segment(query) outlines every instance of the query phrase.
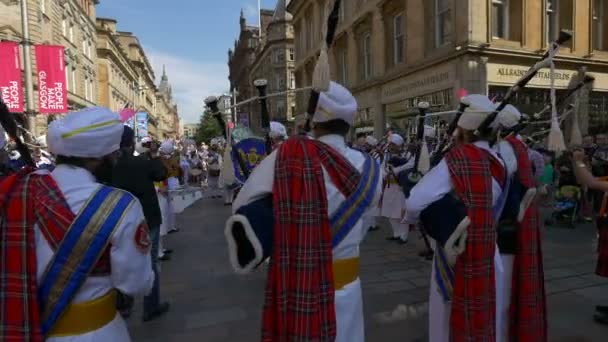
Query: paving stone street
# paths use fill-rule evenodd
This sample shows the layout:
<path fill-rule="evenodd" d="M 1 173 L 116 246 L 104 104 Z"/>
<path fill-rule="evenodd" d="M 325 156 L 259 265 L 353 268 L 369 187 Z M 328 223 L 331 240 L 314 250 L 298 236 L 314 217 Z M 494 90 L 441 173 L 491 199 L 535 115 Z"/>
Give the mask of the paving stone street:
<path fill-rule="evenodd" d="M 203 199 L 178 215 L 179 233 L 168 236 L 165 244 L 174 250 L 171 260 L 162 264 L 161 294 L 172 305 L 170 313 L 158 320 L 147 323 L 141 323 L 141 302 L 137 303 L 136 311 L 128 322 L 134 342 L 185 342 L 189 341 L 220 342 L 259 342 L 260 319 L 265 278 L 264 268 L 249 276 L 236 276 L 229 265 L 222 226 L 231 211 L 219 200 Z M 412 234 L 408 245 L 403 246 L 384 240 L 389 233 L 388 224 L 379 231 L 370 233 L 362 246 L 362 275 L 367 341 L 374 342 L 411 342 L 428 340 L 428 291 L 430 263 L 417 256 L 423 245 L 416 232 Z M 544 231 L 545 276 L 548 299 L 550 341 L 608 342 L 608 327 L 593 323 L 593 306 L 602 303 L 608 304 L 608 281 L 594 275 L 595 257 L 592 244 L 595 229 L 589 224 L 572 229 L 554 227 Z"/>

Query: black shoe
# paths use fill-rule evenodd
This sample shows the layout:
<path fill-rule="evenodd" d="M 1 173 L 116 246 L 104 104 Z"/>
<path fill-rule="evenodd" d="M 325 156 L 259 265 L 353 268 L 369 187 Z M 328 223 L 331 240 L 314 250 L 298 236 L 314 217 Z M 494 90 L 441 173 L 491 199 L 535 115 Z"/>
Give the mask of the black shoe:
<path fill-rule="evenodd" d="M 371 226 L 373 227 L 369 227 L 368 231 L 376 231 L 380 229 L 380 227 L 378 226 Z"/>
<path fill-rule="evenodd" d="M 407 238 L 406 240 L 399 239 L 399 242 L 397 242 L 401 245 L 404 245 L 408 243 L 408 242 Z"/>
<path fill-rule="evenodd" d="M 173 253 L 173 250 L 171 249 L 163 249 L 163 255 L 169 254 Z"/>
<path fill-rule="evenodd" d="M 230 206 L 233 204 L 231 203 L 224 203 L 224 206 Z"/>
<path fill-rule="evenodd" d="M 179 232 L 179 229 L 178 228 L 174 228 L 170 230 L 169 229 L 168 234 L 171 234 Z"/>
<path fill-rule="evenodd" d="M 595 322 L 596 322 L 603 325 L 608 325 L 608 314 L 604 314 L 598 313 L 594 315 L 594 318 Z"/>
<path fill-rule="evenodd" d="M 595 309 L 598 313 L 607 314 L 608 314 L 608 306 L 603 306 L 599 305 L 595 307 Z"/>
<path fill-rule="evenodd" d="M 167 254 L 165 254 L 157 259 L 160 261 L 168 261 L 172 258 Z"/>
<path fill-rule="evenodd" d="M 143 317 L 143 321 L 146 322 L 153 320 L 160 317 L 165 314 L 169 311 L 170 305 L 167 301 L 163 303 L 159 304 L 159 306 L 154 310 L 152 312 L 144 313 Z"/>
<path fill-rule="evenodd" d="M 398 237 L 387 237 L 386 240 L 391 241 L 399 241 L 402 240 Z"/>

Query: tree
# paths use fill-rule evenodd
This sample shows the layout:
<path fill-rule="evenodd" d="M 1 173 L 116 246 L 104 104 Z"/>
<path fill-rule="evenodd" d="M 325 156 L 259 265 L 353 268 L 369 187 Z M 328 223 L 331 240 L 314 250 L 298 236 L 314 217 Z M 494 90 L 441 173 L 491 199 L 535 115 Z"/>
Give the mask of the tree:
<path fill-rule="evenodd" d="M 202 142 L 208 143 L 213 138 L 224 135 L 217 120 L 210 112 L 206 111 L 201 115 L 200 123 L 196 133 L 195 139 L 198 144 Z"/>

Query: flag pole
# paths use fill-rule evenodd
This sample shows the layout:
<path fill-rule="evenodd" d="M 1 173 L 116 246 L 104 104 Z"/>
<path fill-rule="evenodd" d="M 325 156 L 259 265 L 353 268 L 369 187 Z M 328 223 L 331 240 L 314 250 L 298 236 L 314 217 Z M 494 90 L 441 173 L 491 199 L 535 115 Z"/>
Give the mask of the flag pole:
<path fill-rule="evenodd" d="M 29 24 L 27 0 L 21 0 L 22 39 L 23 50 L 24 54 L 24 63 L 26 102 L 25 112 L 28 120 L 28 129 L 35 134 L 37 134 L 36 125 L 36 119 L 34 105 L 34 91 L 32 75 L 31 47 L 32 45 L 29 32 Z"/>
<path fill-rule="evenodd" d="M 259 37 L 261 40 L 262 36 L 262 31 L 261 8 L 261 0 L 258 0 L 258 11 L 259 29 Z"/>

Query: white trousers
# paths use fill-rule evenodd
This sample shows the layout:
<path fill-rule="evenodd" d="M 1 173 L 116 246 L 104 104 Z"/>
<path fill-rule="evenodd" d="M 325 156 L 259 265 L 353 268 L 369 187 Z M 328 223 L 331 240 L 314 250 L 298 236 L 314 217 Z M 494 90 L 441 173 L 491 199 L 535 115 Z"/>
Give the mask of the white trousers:
<path fill-rule="evenodd" d="M 433 260 L 430 285 L 429 312 L 429 342 L 450 342 L 450 326 L 451 302 L 445 303 L 440 293 L 435 276 L 435 260 Z M 496 342 L 506 342 L 501 333 L 504 320 L 506 319 L 508 324 L 508 314 L 505 316 L 504 312 L 508 312 L 508 307 L 505 311 L 504 302 L 504 280 L 505 276 L 502 261 L 497 246 L 494 258 L 496 290 Z"/>
<path fill-rule="evenodd" d="M 403 241 L 407 241 L 408 239 L 409 233 L 409 229 L 408 225 L 409 224 L 401 223 L 401 219 L 396 219 L 390 218 L 392 219 L 389 219 L 393 232 L 393 237 L 401 239 Z"/>
<path fill-rule="evenodd" d="M 362 218 L 362 224 L 364 229 L 367 230 L 368 228 L 377 226 L 377 223 L 376 216 L 367 215 L 363 215 Z"/>
<path fill-rule="evenodd" d="M 230 204 L 233 202 L 234 194 L 234 190 L 233 190 L 226 187 L 224 189 L 224 200 L 225 204 Z"/>
<path fill-rule="evenodd" d="M 501 320 L 497 322 L 499 325 L 497 332 L 497 336 L 501 336 L 502 341 L 509 341 L 509 330 L 510 316 L 509 314 L 511 302 L 512 287 L 513 271 L 514 255 L 508 254 L 500 254 L 503 267 L 503 281 L 501 287 L 502 294 L 501 299 L 502 306 L 501 307 L 502 313 Z M 497 295 L 498 297 L 498 290 Z"/>
<path fill-rule="evenodd" d="M 365 338 L 362 293 L 360 280 L 359 279 L 347 285 L 341 290 L 335 291 L 335 305 L 337 333 L 335 342 L 364 342 Z"/>

